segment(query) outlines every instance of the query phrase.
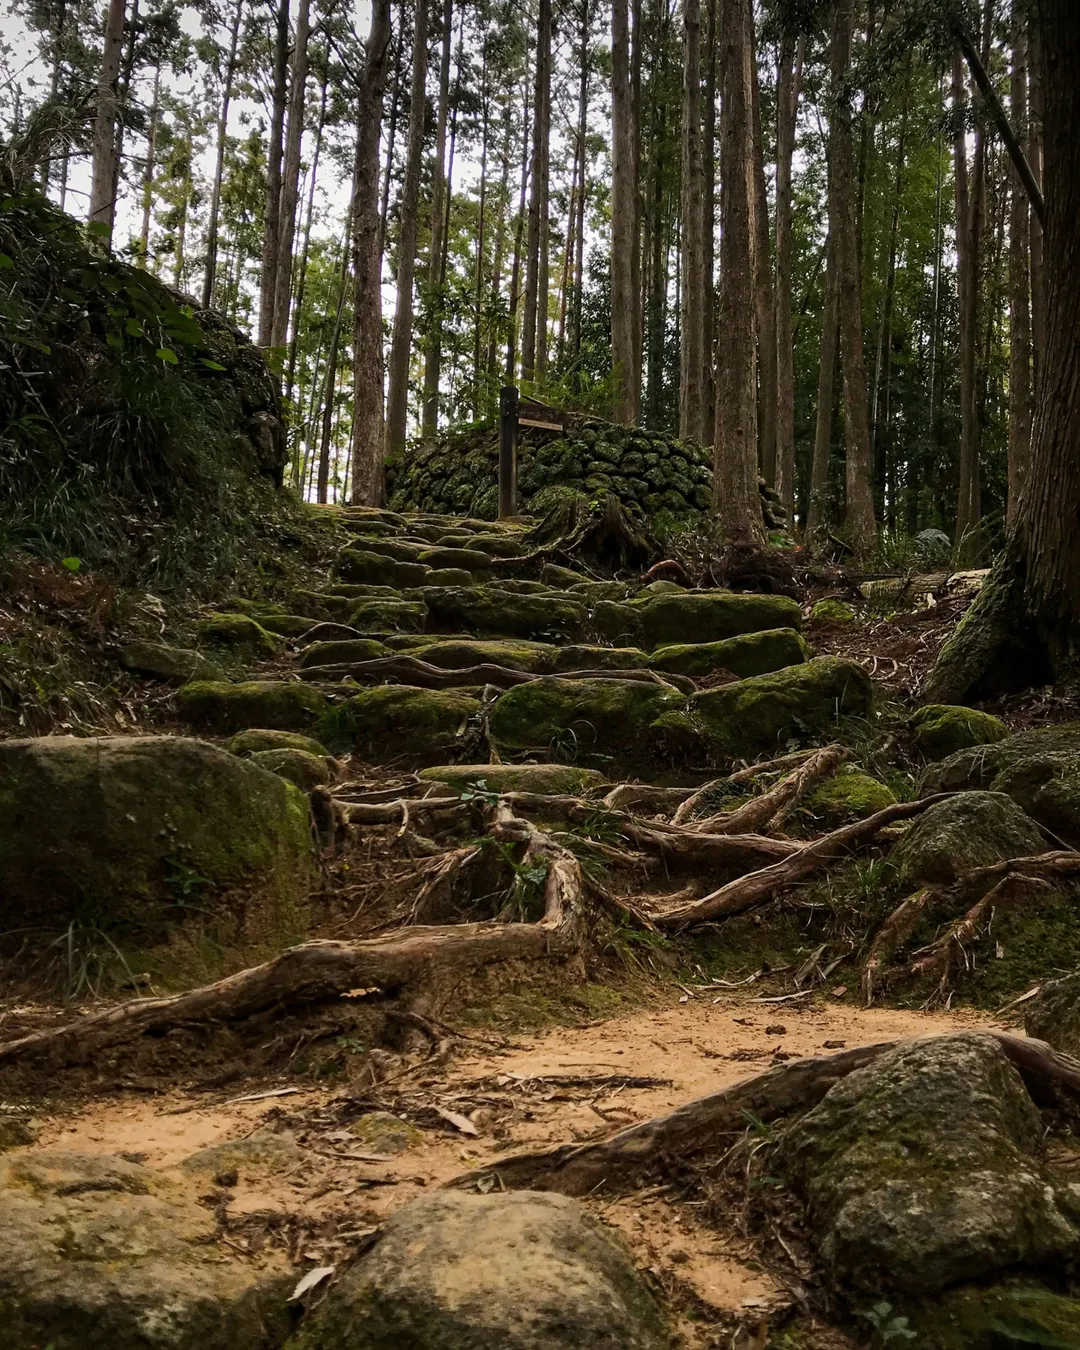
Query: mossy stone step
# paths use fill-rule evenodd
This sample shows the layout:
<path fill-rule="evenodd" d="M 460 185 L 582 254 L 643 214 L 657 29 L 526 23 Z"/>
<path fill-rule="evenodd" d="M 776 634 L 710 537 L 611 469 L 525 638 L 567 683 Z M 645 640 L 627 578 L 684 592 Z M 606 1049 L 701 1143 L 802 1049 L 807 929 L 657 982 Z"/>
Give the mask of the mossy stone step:
<path fill-rule="evenodd" d="M 530 792 L 559 795 L 580 795 L 605 783 L 604 775 L 597 771 L 571 765 L 545 764 L 472 764 L 444 765 L 421 770 L 419 777 L 427 781 L 438 782 L 456 791 L 479 788 L 491 792 Z"/>
<path fill-rule="evenodd" d="M 259 767 L 276 774 L 305 792 L 311 792 L 314 788 L 328 784 L 331 776 L 330 769 L 325 758 L 297 748 L 279 748 L 255 751 L 248 758 Z"/>
<path fill-rule="evenodd" d="M 243 756 L 267 750 L 296 749 L 304 751 L 310 754 L 323 757 L 327 756 L 327 750 L 318 740 L 298 733 L 266 728 L 252 728 L 236 734 L 227 743 L 225 748 L 232 754 Z"/>
<path fill-rule="evenodd" d="M 421 586 L 429 570 L 427 566 L 418 562 L 396 561 L 380 554 L 355 548 L 346 548 L 338 555 L 333 567 L 334 575 L 345 582 L 365 584 L 381 584 L 399 588 Z"/>
<path fill-rule="evenodd" d="M 199 651 L 175 647 L 164 643 L 136 640 L 125 645 L 118 653 L 119 664 L 125 669 L 138 674 L 170 681 L 189 681 L 193 679 L 211 679 L 220 678 L 221 673 L 215 664 Z"/>
<path fill-rule="evenodd" d="M 420 554 L 429 547 L 425 541 L 412 541 L 396 536 L 373 537 L 369 538 L 359 534 L 348 551 L 375 554 L 399 562 L 415 562 L 419 560 Z"/>
<path fill-rule="evenodd" d="M 479 700 L 459 690 L 430 690 L 402 685 L 385 685 L 359 691 L 339 705 L 320 722 L 320 734 L 336 752 L 351 750 L 362 758 L 411 766 L 438 763 L 463 746 L 470 719 L 478 719 L 482 706 Z"/>
<path fill-rule="evenodd" d="M 440 547 L 423 550 L 418 559 L 431 569 L 453 568 L 475 573 L 489 570 L 491 565 L 491 555 L 471 547 Z"/>
<path fill-rule="evenodd" d="M 274 681 L 250 681 L 232 684 L 221 681 L 196 681 L 183 686 L 175 696 L 178 715 L 188 725 L 214 734 L 229 735 L 251 728 L 265 728 L 277 730 L 304 731 L 312 728 L 329 710 L 329 702 L 322 692 L 306 684 Z"/>
<path fill-rule="evenodd" d="M 283 650 L 284 642 L 279 635 L 268 631 L 253 617 L 242 614 L 214 613 L 199 623 L 198 630 L 202 639 L 211 646 L 228 649 L 252 659 L 269 659 Z"/>
<path fill-rule="evenodd" d="M 761 631 L 715 642 L 676 644 L 659 648 L 648 658 L 649 664 L 658 671 L 701 678 L 726 670 L 740 678 L 770 673 L 806 661 L 810 655 L 810 649 L 799 633 L 789 627 Z"/>
<path fill-rule="evenodd" d="M 644 669 L 654 664 L 642 650 L 631 647 L 608 647 L 580 644 L 555 647 L 553 668 L 556 673 L 593 670 L 607 670 L 612 671 Z"/>
<path fill-rule="evenodd" d="M 311 643 L 301 652 L 298 663 L 300 669 L 305 670 L 313 667 L 359 663 L 391 655 L 389 648 L 375 639 L 352 638 L 343 640 Z"/>
<path fill-rule="evenodd" d="M 400 601 L 377 599 L 362 599 L 358 602 L 350 602 L 351 607 L 348 611 L 348 620 L 351 626 L 366 635 L 373 636 L 396 633 L 424 633 L 428 622 L 428 609 L 423 603 L 412 601 Z"/>
<path fill-rule="evenodd" d="M 565 598 L 548 595 L 512 595 L 497 586 L 467 588 L 426 588 L 425 601 L 430 619 L 428 631 L 464 629 L 483 636 L 520 637 L 543 640 L 579 640 L 587 634 L 588 618 L 585 606 Z"/>
<path fill-rule="evenodd" d="M 413 649 L 410 654 L 446 670 L 464 669 L 476 665 L 488 663 L 531 673 L 543 673 L 553 669 L 557 650 L 553 645 L 526 641 L 465 639 L 438 641 Z"/>
<path fill-rule="evenodd" d="M 489 733 L 501 752 L 546 752 L 554 759 L 619 759 L 645 750 L 650 725 L 663 712 L 684 707 L 685 697 L 659 684 L 612 679 L 567 680 L 555 677 L 518 686 L 500 696 L 489 716 Z M 637 757 L 649 759 L 647 752 Z"/>
<path fill-rule="evenodd" d="M 785 596 L 747 594 L 715 591 L 660 594 L 632 601 L 632 606 L 639 614 L 644 644 L 649 651 L 664 645 L 714 642 L 750 633 L 777 628 L 801 629 L 801 610 L 795 601 Z"/>
<path fill-rule="evenodd" d="M 1009 734 L 1007 726 L 998 718 L 981 711 L 961 706 L 943 705 L 929 705 L 917 710 L 911 721 L 916 749 L 929 761 L 942 760 L 959 751 L 982 745 L 994 744 L 1005 739 Z"/>

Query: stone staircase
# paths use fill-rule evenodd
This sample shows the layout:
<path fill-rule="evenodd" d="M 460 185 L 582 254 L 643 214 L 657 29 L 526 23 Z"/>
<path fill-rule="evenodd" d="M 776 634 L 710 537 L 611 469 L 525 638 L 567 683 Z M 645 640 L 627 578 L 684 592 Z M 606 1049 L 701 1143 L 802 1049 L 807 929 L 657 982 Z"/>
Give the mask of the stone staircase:
<path fill-rule="evenodd" d="M 175 702 L 181 724 L 202 736 L 235 736 L 257 730 L 265 733 L 262 752 L 304 747 L 288 737 L 305 736 L 335 754 L 350 753 L 367 762 L 461 778 L 465 770 L 525 774 L 506 765 L 567 766 L 612 778 L 679 781 L 835 734 L 841 720 L 870 714 L 871 685 L 860 665 L 830 657 L 814 657 L 801 634 L 801 607 L 786 596 L 691 590 L 674 583 L 601 580 L 551 561 L 551 550 L 529 550 L 527 521 L 499 522 L 348 507 L 342 517 L 353 538 L 339 553 L 322 589 L 296 591 L 286 605 L 262 605 L 239 598 L 203 625 L 208 646 L 250 655 L 249 679 L 192 679 L 178 690 Z"/>

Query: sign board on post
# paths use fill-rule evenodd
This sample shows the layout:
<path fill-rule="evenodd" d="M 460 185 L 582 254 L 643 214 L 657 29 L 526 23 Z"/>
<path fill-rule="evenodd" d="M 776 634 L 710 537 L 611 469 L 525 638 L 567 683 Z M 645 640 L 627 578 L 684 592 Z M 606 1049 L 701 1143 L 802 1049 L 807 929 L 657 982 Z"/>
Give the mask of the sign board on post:
<path fill-rule="evenodd" d="M 568 421 L 568 414 L 533 400 L 520 400 L 518 411 L 518 425 L 553 431 L 565 431 Z"/>

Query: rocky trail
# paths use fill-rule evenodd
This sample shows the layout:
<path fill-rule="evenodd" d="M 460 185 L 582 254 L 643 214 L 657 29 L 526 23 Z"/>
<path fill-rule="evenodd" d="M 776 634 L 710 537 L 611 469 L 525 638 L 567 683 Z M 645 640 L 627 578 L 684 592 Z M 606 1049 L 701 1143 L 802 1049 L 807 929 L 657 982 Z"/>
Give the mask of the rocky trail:
<path fill-rule="evenodd" d="M 1067 1274 L 1080 1251 L 1080 1203 L 1069 1122 L 1080 1099 L 1075 878 L 1080 866 L 1080 732 L 1070 725 L 1020 730 L 984 711 L 897 702 L 931 645 L 899 596 L 872 621 L 899 655 L 858 654 L 855 612 L 834 598 L 691 585 L 685 562 L 634 572 L 635 526 L 615 508 L 550 527 L 351 508 L 335 515 L 344 538 L 325 579 L 271 601 L 225 596 L 174 639 L 164 622 L 132 626 L 110 650 L 138 710 L 119 735 L 0 740 L 0 858 L 8 997 L 0 1015 L 1 1308 L 11 1309 L 13 1350 L 91 1346 L 300 1350 L 600 1346 L 1080 1345 L 1080 1317 Z"/>

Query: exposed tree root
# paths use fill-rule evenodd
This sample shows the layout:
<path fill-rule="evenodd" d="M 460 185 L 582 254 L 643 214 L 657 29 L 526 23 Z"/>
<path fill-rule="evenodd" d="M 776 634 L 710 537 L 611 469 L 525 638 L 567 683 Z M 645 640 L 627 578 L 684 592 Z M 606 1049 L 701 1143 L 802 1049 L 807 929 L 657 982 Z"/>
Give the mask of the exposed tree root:
<path fill-rule="evenodd" d="M 802 848 L 787 858 L 755 872 L 736 878 L 692 905 L 679 907 L 654 918 L 660 927 L 679 929 L 744 912 L 763 902 L 788 886 L 807 877 L 858 844 L 864 843 L 892 823 L 918 815 L 934 803 L 945 799 L 948 794 L 938 794 L 920 801 L 895 804 L 865 819 L 840 828 Z"/>
<path fill-rule="evenodd" d="M 767 828 L 779 828 L 807 791 L 818 783 L 834 775 L 842 764 L 851 758 L 851 751 L 838 744 L 833 744 L 816 751 L 798 767 L 768 791 L 746 803 L 735 811 L 706 818 L 695 823 L 698 830 L 724 834 L 759 832 Z"/>
<path fill-rule="evenodd" d="M 960 908 L 961 916 L 903 973 L 916 978 L 937 977 L 939 998 L 947 991 L 957 958 L 964 959 L 965 947 L 992 910 L 1001 905 L 1030 901 L 1032 885 L 1040 889 L 1039 898 L 1045 898 L 1055 880 L 1080 873 L 1080 852 L 1057 851 L 1005 860 L 967 873 L 950 887 L 930 887 L 905 900 L 887 919 L 874 941 L 862 975 L 863 998 L 869 1003 L 876 989 L 889 974 L 886 967 L 914 931 L 928 907 L 937 906 L 953 913 Z"/>
<path fill-rule="evenodd" d="M 169 997 L 136 999 L 81 1019 L 77 1022 L 0 1044 L 0 1066 L 40 1058 L 64 1065 L 84 1062 L 104 1049 L 148 1035 L 159 1036 L 178 1026 L 243 1019 L 267 1009 L 330 1000 L 357 988 L 369 988 L 391 993 L 425 982 L 447 967 L 458 973 L 490 964 L 512 960 L 565 959 L 574 954 L 575 944 L 564 924 L 484 924 L 414 928 L 361 942 L 315 941 L 288 949 L 273 960 L 198 989 Z"/>
<path fill-rule="evenodd" d="M 895 1040 L 846 1050 L 832 1056 L 807 1058 L 782 1065 L 690 1103 L 668 1114 L 627 1128 L 604 1140 L 509 1157 L 479 1173 L 466 1174 L 449 1184 L 458 1188 L 472 1188 L 481 1177 L 495 1175 L 503 1188 L 547 1190 L 578 1196 L 604 1188 L 630 1188 L 651 1170 L 682 1167 L 690 1159 L 710 1151 L 720 1153 L 723 1136 L 744 1130 L 751 1119 L 765 1123 L 815 1106 L 835 1083 L 896 1047 L 911 1041 Z M 1080 1063 L 1041 1041 L 988 1031 L 1001 1045 L 1038 1105 L 1080 1106 Z"/>
<path fill-rule="evenodd" d="M 483 663 L 463 668 L 445 669 L 405 653 L 371 660 L 311 666 L 298 672 L 305 681 L 314 682 L 336 681 L 348 677 L 375 682 L 391 679 L 413 686 L 434 689 L 455 688 L 465 685 L 489 685 L 502 690 L 538 680 L 553 678 L 575 680 L 617 680 L 660 684 L 685 693 L 693 693 L 698 687 L 690 677 L 661 673 L 646 669 L 634 669 L 616 672 L 608 669 L 570 671 L 556 675 L 522 671 L 490 663 Z"/>

